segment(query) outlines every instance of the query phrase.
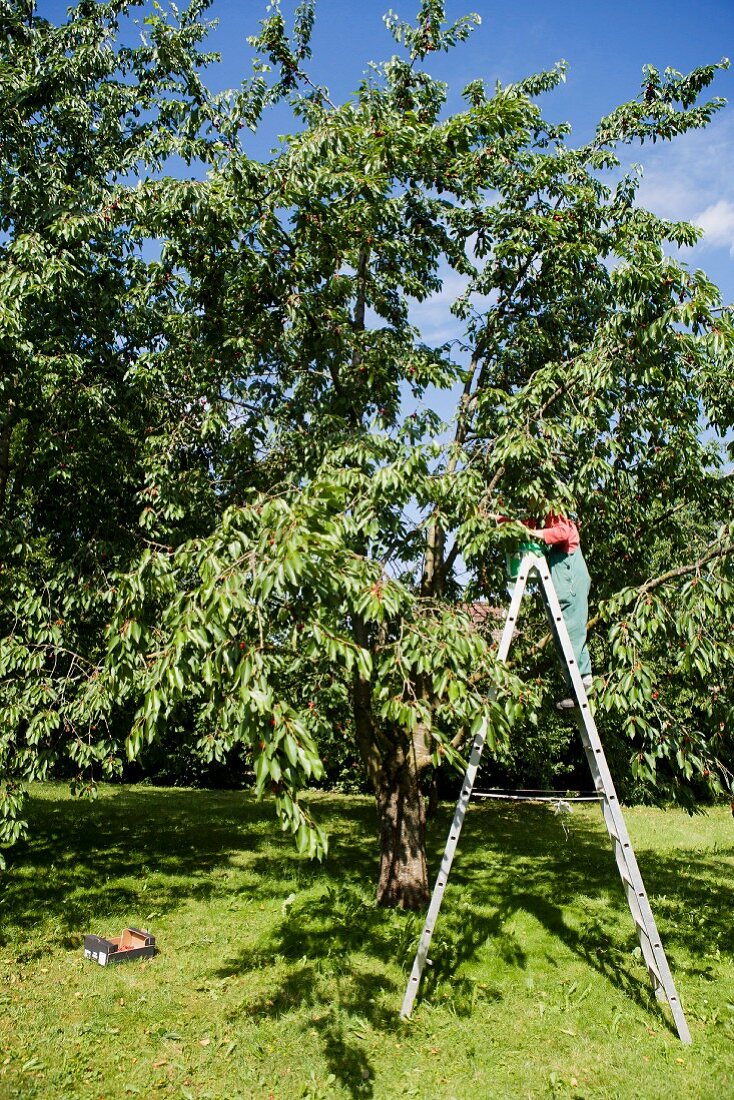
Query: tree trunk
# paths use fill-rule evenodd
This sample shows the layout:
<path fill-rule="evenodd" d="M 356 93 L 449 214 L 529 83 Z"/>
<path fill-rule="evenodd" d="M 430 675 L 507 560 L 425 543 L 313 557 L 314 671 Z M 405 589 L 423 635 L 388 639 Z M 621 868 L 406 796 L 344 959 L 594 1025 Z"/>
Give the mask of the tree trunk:
<path fill-rule="evenodd" d="M 406 756 L 401 753 L 392 766 L 384 767 L 376 791 L 377 806 L 380 826 L 380 862 L 377 899 L 380 906 L 413 909 L 424 909 L 429 897 L 427 864 L 425 849 L 425 812 L 418 774 L 411 752 Z"/>
<path fill-rule="evenodd" d="M 420 773 L 414 744 L 402 745 L 383 732 L 375 722 L 372 709 L 372 685 L 355 671 L 353 687 L 353 702 L 356 738 L 360 753 L 375 794 L 379 824 L 380 856 L 377 902 L 383 906 L 410 909 L 422 908 L 429 898 L 427 864 L 425 850 L 425 814 L 420 785 Z M 362 620 L 355 615 L 353 626 L 355 640 L 362 646 L 368 646 L 368 633 Z"/>

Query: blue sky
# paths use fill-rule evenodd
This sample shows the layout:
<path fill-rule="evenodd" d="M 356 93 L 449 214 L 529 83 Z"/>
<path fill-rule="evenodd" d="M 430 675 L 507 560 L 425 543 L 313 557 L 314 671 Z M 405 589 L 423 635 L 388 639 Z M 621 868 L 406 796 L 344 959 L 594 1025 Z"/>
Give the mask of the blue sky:
<path fill-rule="evenodd" d="M 450 85 L 451 102 L 458 106 L 460 89 L 471 79 L 513 81 L 565 59 L 570 66 L 566 84 L 543 100 L 547 117 L 571 122 L 577 140 L 586 140 L 600 117 L 621 102 L 637 95 L 644 63 L 685 70 L 734 55 L 734 0 L 618 0 L 614 3 L 591 0 L 517 0 L 512 4 L 489 0 L 447 0 L 447 13 L 450 20 L 474 10 L 483 20 L 466 45 L 431 59 L 431 71 Z M 631 151 L 627 159 L 645 167 L 639 199 L 662 216 L 691 219 L 706 230 L 705 240 L 681 257 L 693 266 L 703 267 L 720 286 L 726 302 L 734 301 L 734 103 L 728 105 L 706 131 L 688 134 L 676 142 Z M 393 52 L 393 43 L 381 19 L 390 6 L 408 20 L 417 12 L 418 0 L 318 0 L 312 71 L 315 80 L 328 86 L 337 100 L 350 96 L 370 60 L 383 60 Z M 265 14 L 265 0 L 214 0 L 210 15 L 219 22 L 209 41 L 221 54 L 221 62 L 209 72 L 209 82 L 218 89 L 236 85 L 250 73 L 251 50 L 246 41 Z M 734 100 L 734 70 L 719 74 L 711 93 Z M 68 6 L 58 0 L 39 0 L 38 13 L 57 22 Z M 286 18 L 293 8 L 293 0 L 282 0 Z"/>

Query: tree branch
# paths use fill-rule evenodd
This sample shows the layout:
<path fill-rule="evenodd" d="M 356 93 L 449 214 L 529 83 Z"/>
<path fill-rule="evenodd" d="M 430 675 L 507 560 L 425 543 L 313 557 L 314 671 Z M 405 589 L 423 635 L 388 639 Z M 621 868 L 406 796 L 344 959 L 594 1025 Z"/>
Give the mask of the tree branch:
<path fill-rule="evenodd" d="M 638 598 L 659 587 L 671 580 L 693 573 L 697 573 L 705 565 L 718 558 L 725 558 L 734 553 L 734 543 L 726 546 L 717 541 L 709 546 L 706 552 L 695 562 L 688 565 L 677 567 L 649 580 L 637 589 Z"/>

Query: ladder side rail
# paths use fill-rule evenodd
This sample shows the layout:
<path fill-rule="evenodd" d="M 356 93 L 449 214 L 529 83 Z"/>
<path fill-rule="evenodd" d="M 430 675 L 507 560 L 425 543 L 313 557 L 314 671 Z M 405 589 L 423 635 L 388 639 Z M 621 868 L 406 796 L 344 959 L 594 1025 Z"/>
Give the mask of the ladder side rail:
<path fill-rule="evenodd" d="M 601 807 L 608 833 L 612 842 L 615 857 L 630 911 L 637 930 L 641 947 L 656 996 L 660 999 L 663 985 L 656 958 L 653 951 L 648 928 L 647 929 L 634 887 L 624 844 L 619 838 L 615 821 L 605 794 L 603 781 L 597 765 L 597 758 L 592 748 L 584 722 L 580 720 L 578 724 L 582 742 L 597 793 L 601 795 Z M 662 999 L 666 999 L 663 991 Z"/>
<path fill-rule="evenodd" d="M 604 791 L 604 784 L 598 765 L 598 758 L 594 751 L 584 722 L 577 708 L 578 724 L 583 746 L 596 788 L 601 795 L 601 807 L 608 833 L 612 842 L 614 854 L 632 918 L 635 924 L 641 949 L 656 998 L 660 1001 L 668 1000 L 658 959 L 653 945 L 657 940 L 657 930 L 651 910 L 650 919 L 646 921 L 640 904 L 640 891 L 635 888 L 636 877 L 630 864 L 634 854 L 629 838 L 625 840 L 626 828 L 622 829 L 622 840 L 619 834 L 619 824 Z M 670 992 L 675 997 L 674 986 Z M 647 896 L 643 885 L 642 892 Z M 622 817 L 622 825 L 626 825 Z"/>
<path fill-rule="evenodd" d="M 404 1019 L 410 1016 L 425 965 L 428 961 L 428 951 L 456 850 L 487 735 L 487 720 L 485 719 L 474 740 L 467 770 L 455 811 L 430 903 L 425 923 L 408 982 L 400 1014 Z M 521 564 L 506 617 L 496 659 L 501 663 L 505 663 L 513 637 L 518 614 L 531 566 L 526 557 Z M 494 699 L 495 693 L 493 689 L 489 698 Z"/>
<path fill-rule="evenodd" d="M 541 578 L 565 661 L 579 705 L 578 721 L 584 728 L 586 736 L 582 737 L 589 761 L 595 780 L 598 773 L 607 810 L 604 815 L 608 830 L 614 844 L 619 846 L 620 861 L 625 865 L 630 884 L 656 966 L 651 975 L 653 986 L 662 985 L 682 1042 L 691 1043 L 691 1037 L 652 912 L 601 742 L 579 671 L 562 612 L 546 560 L 536 556 L 533 563 Z M 646 946 L 640 934 L 641 946 L 645 954 Z"/>
<path fill-rule="evenodd" d="M 627 851 L 617 835 L 616 826 L 608 803 L 603 798 L 602 807 L 606 826 L 612 842 L 615 857 L 630 911 L 637 930 L 640 945 L 656 998 L 661 1001 L 668 1000 L 655 951 L 653 947 L 657 930 L 654 920 L 646 922 L 640 904 L 640 899 L 634 885 Z"/>

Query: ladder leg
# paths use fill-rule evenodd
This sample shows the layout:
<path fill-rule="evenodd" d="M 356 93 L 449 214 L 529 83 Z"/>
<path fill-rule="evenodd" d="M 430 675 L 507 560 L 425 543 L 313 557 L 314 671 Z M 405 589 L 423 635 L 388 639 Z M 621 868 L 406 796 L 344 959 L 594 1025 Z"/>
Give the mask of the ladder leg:
<path fill-rule="evenodd" d="M 598 792 L 602 795 L 601 807 L 608 833 L 612 841 L 615 858 L 633 919 L 637 930 L 641 948 L 655 994 L 658 1000 L 666 1001 L 667 997 L 651 942 L 648 935 L 648 926 L 643 916 L 634 886 L 634 871 L 630 864 L 634 854 L 630 843 L 618 837 L 617 824 L 610 805 L 605 796 L 602 782 L 595 780 Z M 590 756 L 588 741 L 583 723 L 579 724 L 588 760 Z M 596 764 L 592 751 L 589 765 Z"/>
<path fill-rule="evenodd" d="M 545 590 L 547 604 L 578 701 L 576 712 L 583 745 L 597 792 L 602 796 L 602 808 L 607 829 L 612 841 L 616 860 L 653 988 L 658 999 L 667 999 L 681 1042 L 691 1043 L 690 1033 L 655 922 L 594 719 L 592 715 L 558 599 L 552 581 L 548 565 L 544 559 L 536 558 L 536 566 Z"/>
<path fill-rule="evenodd" d="M 487 735 L 487 720 L 485 719 L 473 742 L 469 763 L 458 801 L 431 899 L 427 916 L 408 982 L 401 1010 L 401 1018 L 410 1017 L 424 968 L 428 961 L 428 951 L 456 850 Z M 505 622 L 498 652 L 498 659 L 502 664 L 506 661 L 514 632 L 518 613 L 531 565 L 527 556 L 522 562 Z"/>

